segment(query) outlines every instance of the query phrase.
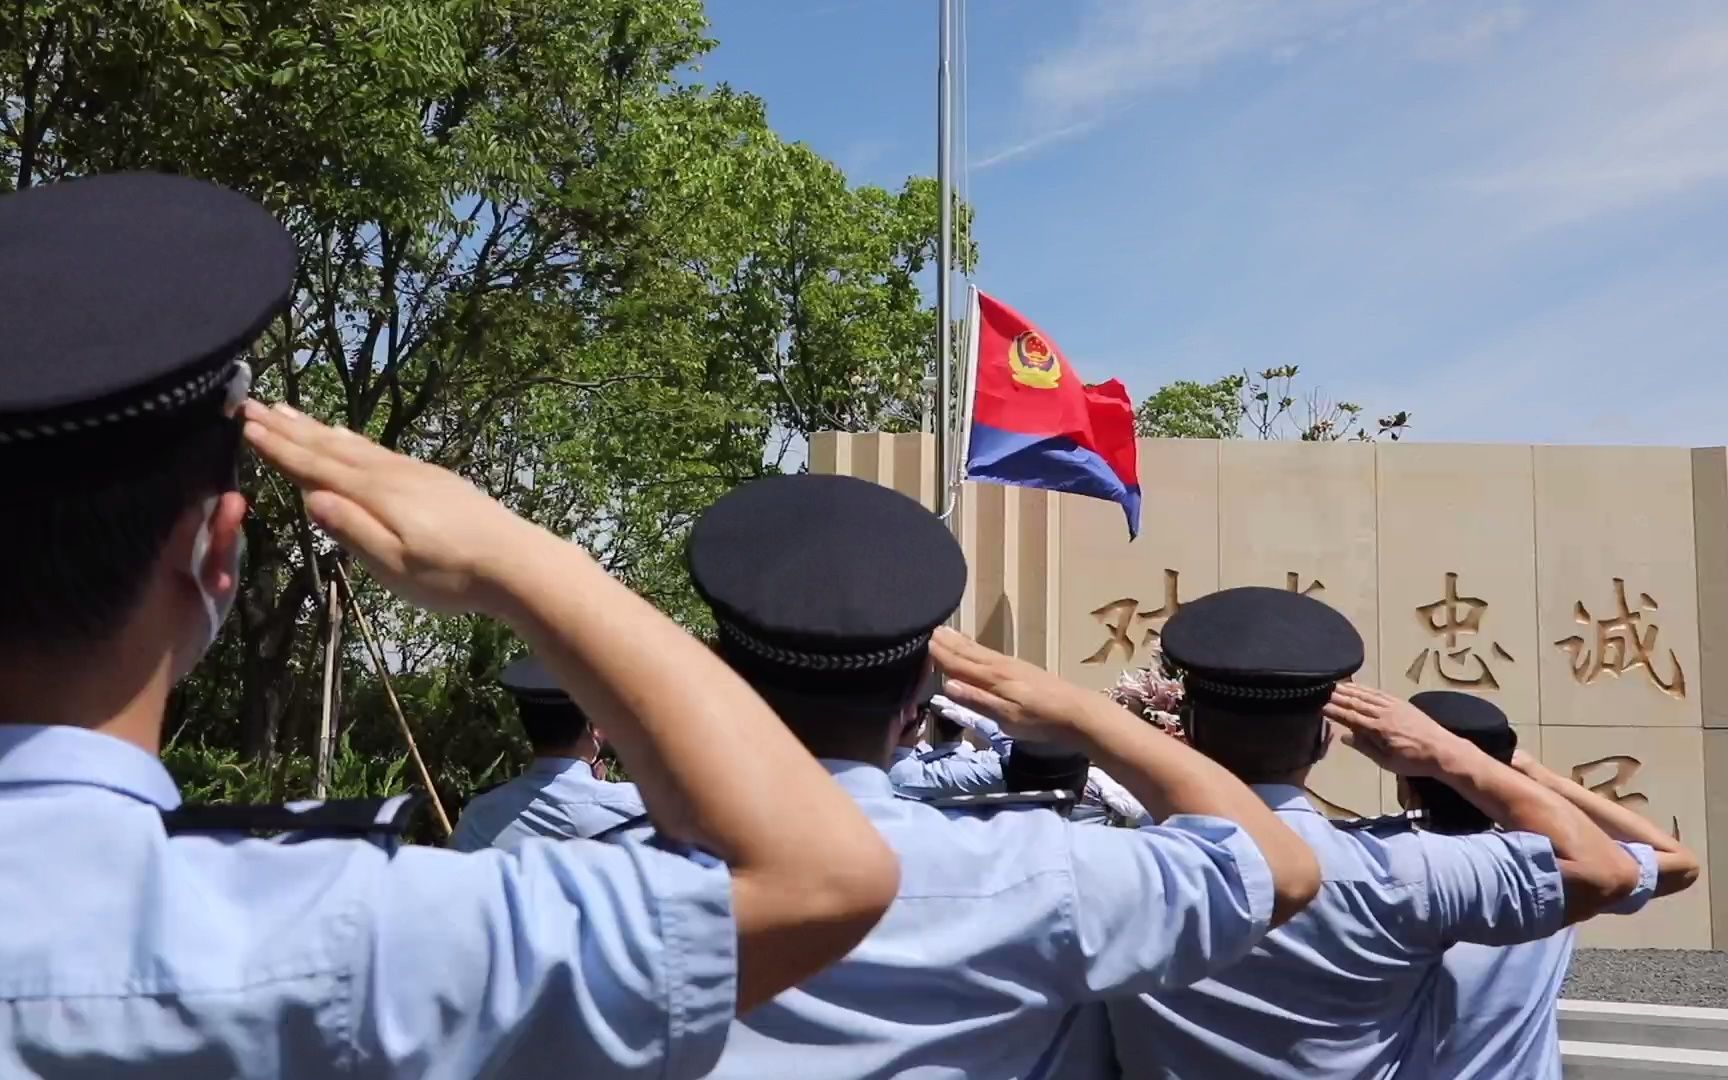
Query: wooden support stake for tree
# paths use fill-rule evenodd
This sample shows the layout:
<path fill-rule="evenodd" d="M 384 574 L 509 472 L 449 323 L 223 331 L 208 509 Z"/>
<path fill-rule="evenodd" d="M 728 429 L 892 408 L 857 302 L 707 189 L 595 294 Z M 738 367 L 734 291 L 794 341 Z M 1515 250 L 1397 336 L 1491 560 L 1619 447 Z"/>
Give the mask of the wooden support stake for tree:
<path fill-rule="evenodd" d="M 384 686 L 388 700 L 407 746 L 412 761 L 431 802 L 438 823 L 444 837 L 452 835 L 453 829 L 433 783 L 432 778 L 422 758 L 394 689 L 383 654 L 364 611 L 356 601 L 354 591 L 343 567 L 336 562 L 335 570 L 347 599 L 347 610 L 354 618 L 368 652 Z"/>
<path fill-rule="evenodd" d="M 325 646 L 323 696 L 317 747 L 315 797 L 319 799 L 328 798 L 330 764 L 333 751 L 333 719 L 336 690 L 339 672 L 339 651 L 343 618 L 343 610 L 337 581 L 331 580 L 328 585 L 328 628 Z"/>

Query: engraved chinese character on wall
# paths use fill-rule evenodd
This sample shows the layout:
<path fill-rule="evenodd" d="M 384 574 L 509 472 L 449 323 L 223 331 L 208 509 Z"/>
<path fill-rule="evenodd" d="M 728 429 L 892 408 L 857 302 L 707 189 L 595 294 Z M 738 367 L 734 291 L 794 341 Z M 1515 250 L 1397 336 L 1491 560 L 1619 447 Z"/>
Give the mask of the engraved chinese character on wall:
<path fill-rule="evenodd" d="M 1124 598 L 1105 604 L 1091 613 L 1103 626 L 1107 635 L 1101 645 L 1083 660 L 1083 664 L 1093 665 L 1109 663 L 1120 649 L 1123 661 L 1132 661 L 1141 647 L 1150 645 L 1158 639 L 1162 623 L 1176 613 L 1182 605 L 1179 595 L 1180 587 L 1178 570 L 1164 569 L 1164 601 L 1156 610 L 1139 612 L 1140 600 L 1133 598 Z M 1144 633 L 1137 638 L 1134 631 L 1144 626 Z"/>
<path fill-rule="evenodd" d="M 1577 764 L 1571 768 L 1571 779 L 1594 793 L 1638 812 L 1647 814 L 1650 800 L 1642 791 L 1624 791 L 1644 764 L 1640 759 L 1629 755 L 1614 755 Z M 1671 815 L 1671 834 L 1676 840 L 1680 840 L 1680 828 L 1677 816 Z"/>
<path fill-rule="evenodd" d="M 1634 669 L 1641 669 L 1649 682 L 1664 693 L 1678 699 L 1686 697 L 1685 675 L 1677 655 L 1670 649 L 1667 654 L 1667 679 L 1659 671 L 1658 638 L 1660 629 L 1652 616 L 1658 611 L 1657 601 L 1647 593 L 1640 593 L 1638 610 L 1633 611 L 1627 598 L 1625 579 L 1613 578 L 1616 612 L 1609 618 L 1596 620 L 1582 600 L 1575 604 L 1574 619 L 1592 630 L 1591 639 L 1575 634 L 1554 643 L 1569 656 L 1572 673 L 1578 683 L 1588 686 L 1604 676 L 1617 678 Z"/>
<path fill-rule="evenodd" d="M 1475 640 L 1482 631 L 1482 622 L 1490 604 L 1478 597 L 1458 595 L 1458 573 L 1447 572 L 1444 581 L 1444 594 L 1440 600 L 1416 608 L 1416 618 L 1438 643 L 1421 650 L 1406 670 L 1406 677 L 1420 686 L 1430 666 L 1445 687 L 1498 690 L 1501 685 L 1488 658 L 1509 664 L 1515 660 L 1498 641 L 1490 641 L 1479 645 Z M 1460 638 L 1470 639 L 1460 645 Z"/>
<path fill-rule="evenodd" d="M 1286 573 L 1286 590 L 1290 592 L 1305 596 L 1312 596 L 1325 592 L 1325 584 L 1318 579 L 1312 579 L 1306 587 L 1301 586 L 1301 577 L 1297 572 L 1291 571 Z"/>

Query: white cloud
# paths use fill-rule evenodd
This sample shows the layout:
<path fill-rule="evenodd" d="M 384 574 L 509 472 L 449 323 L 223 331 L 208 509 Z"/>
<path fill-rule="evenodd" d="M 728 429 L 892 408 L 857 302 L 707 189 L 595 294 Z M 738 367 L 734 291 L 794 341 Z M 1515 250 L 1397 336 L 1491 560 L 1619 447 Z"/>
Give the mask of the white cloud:
<path fill-rule="evenodd" d="M 1442 61 L 1463 61 L 1480 57 L 1498 44 L 1501 39 L 1519 30 L 1529 21 L 1529 11 L 1520 3 L 1513 2 L 1487 8 L 1471 14 L 1460 24 L 1438 28 L 1416 42 L 1416 54 L 1426 59 Z"/>
<path fill-rule="evenodd" d="M 1083 0 L 1077 35 L 1071 43 L 1034 63 L 1023 87 L 1034 112 L 1058 122 L 1071 123 L 1076 116 L 1156 86 L 1192 78 L 1223 62 L 1250 56 L 1289 60 L 1313 42 L 1341 36 L 1375 0 Z"/>
<path fill-rule="evenodd" d="M 1608 41 L 1601 48 L 1548 65 L 1520 80 L 1527 96 L 1502 135 L 1503 148 L 1487 164 L 1453 179 L 1457 189 L 1500 203 L 1520 214 L 1525 229 L 1546 229 L 1640 207 L 1728 179 L 1728 22 L 1704 27 L 1689 19 L 1625 41 Z"/>
<path fill-rule="evenodd" d="M 1094 118 L 1059 126 L 1042 132 L 973 160 L 970 164 L 974 169 L 985 170 L 1005 164 L 1036 153 L 1048 147 L 1084 135 L 1099 126 L 1102 118 Z"/>

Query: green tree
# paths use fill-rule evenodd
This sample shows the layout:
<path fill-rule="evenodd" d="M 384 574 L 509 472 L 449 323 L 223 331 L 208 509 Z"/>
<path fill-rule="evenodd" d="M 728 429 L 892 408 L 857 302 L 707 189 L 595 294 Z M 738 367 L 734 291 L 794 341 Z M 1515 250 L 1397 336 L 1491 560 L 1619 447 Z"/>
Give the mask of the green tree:
<path fill-rule="evenodd" d="M 935 253 L 935 185 L 915 178 L 897 192 L 851 186 L 836 167 L 769 130 L 760 101 L 727 87 L 693 84 L 690 67 L 709 47 L 701 0 L 163 0 L 145 5 L 82 0 L 23 0 L 0 23 L 0 190 L 120 168 L 196 174 L 255 195 L 291 226 L 302 257 L 296 302 L 254 351 L 260 392 L 460 471 L 520 512 L 586 545 L 608 569 L 693 626 L 703 619 L 681 570 L 681 537 L 700 510 L 730 486 L 781 467 L 792 444 L 815 430 L 915 428 L 932 351 L 928 309 L 916 281 Z M 263 474 L 250 478 L 249 555 L 237 615 L 199 674 L 176 693 L 169 724 L 185 745 L 235 750 L 243 761 L 308 748 L 319 709 L 327 588 L 343 555 L 313 533 L 287 487 Z M 502 728 L 492 677 L 514 645 L 480 619 L 431 619 L 395 605 L 355 574 L 358 600 L 373 616 L 433 770 L 471 780 L 522 748 Z M 394 742 L 369 664 L 351 632 L 342 653 L 354 751 L 388 753 Z"/>
<path fill-rule="evenodd" d="M 1136 432 L 1141 437 L 1296 439 L 1303 441 L 1371 441 L 1384 437 L 1396 442 L 1410 427 L 1411 413 L 1402 410 L 1378 419 L 1371 428 L 1363 419 L 1361 406 L 1351 401 L 1332 399 L 1317 389 L 1299 396 L 1294 385 L 1300 370 L 1296 364 L 1229 375 L 1207 384 L 1184 380 L 1170 383 L 1144 400 L 1136 410 Z"/>

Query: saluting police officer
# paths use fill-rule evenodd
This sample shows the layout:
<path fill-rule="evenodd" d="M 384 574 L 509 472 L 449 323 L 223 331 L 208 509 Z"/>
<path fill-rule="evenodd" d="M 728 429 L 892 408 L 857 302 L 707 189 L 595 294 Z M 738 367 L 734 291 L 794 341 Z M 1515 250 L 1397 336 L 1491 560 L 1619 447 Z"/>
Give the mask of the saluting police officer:
<path fill-rule="evenodd" d="M 1248 790 L 1223 770 L 1097 695 L 947 631 L 935 630 L 959 604 L 967 571 L 959 547 L 942 522 L 917 503 L 886 488 L 848 477 L 803 475 L 759 480 L 722 497 L 695 525 L 688 550 L 693 582 L 716 615 L 722 652 L 860 805 L 901 858 L 901 889 L 885 920 L 842 962 L 739 1020 L 714 1076 L 852 1080 L 895 1076 L 1001 1078 L 1095 1074 L 1109 1059 L 1103 1026 L 1083 1023 L 1082 1007 L 1110 995 L 1180 986 L 1232 962 L 1308 900 L 1317 879 L 1311 854 Z M 1073 827 L 1035 796 L 980 796 L 980 807 L 960 812 L 896 795 L 884 769 L 901 726 L 911 714 L 932 654 L 948 678 L 945 693 L 996 717 L 1012 735 L 1066 744 L 1110 765 L 1165 822 L 1135 831 Z"/>
<path fill-rule="evenodd" d="M 475 796 L 463 810 L 449 845 L 457 850 L 472 851 L 491 846 L 508 849 L 530 836 L 557 839 L 593 838 L 646 814 L 635 784 L 609 781 L 597 775 L 601 738 L 584 712 L 557 683 L 552 673 L 537 658 L 530 656 L 511 662 L 501 673 L 498 680 L 516 702 L 519 720 L 535 756 L 522 775 Z"/>
<path fill-rule="evenodd" d="M 933 677 L 927 684 L 918 712 L 925 719 L 934 737 L 931 745 L 921 750 L 897 748 L 888 767 L 889 777 L 896 791 L 907 796 L 931 798 L 1004 792 L 1002 758 L 1013 742 L 1001 734 L 997 726 L 981 717 L 978 730 L 990 740 L 991 749 L 975 749 L 961 737 L 964 727 L 949 714 L 956 711 L 944 696 L 935 693 L 936 681 Z"/>
<path fill-rule="evenodd" d="M 1444 954 L 1457 941 L 1503 944 L 1545 937 L 1628 896 L 1638 879 L 1635 862 L 1571 804 L 1440 727 L 1410 704 L 1355 685 L 1339 685 L 1363 663 L 1363 641 L 1346 618 L 1317 599 L 1257 586 L 1213 593 L 1183 607 L 1162 630 L 1163 655 L 1183 673 L 1185 726 L 1191 746 L 1254 786 L 1256 794 L 1311 845 L 1320 860 L 1324 884 L 1312 905 L 1272 933 L 1241 963 L 1189 988 L 1111 1003 L 1113 1029 L 1124 1076 L 1218 1080 L 1434 1077 L 1433 991 Z M 1461 837 L 1411 831 L 1404 816 L 1367 828 L 1341 830 L 1316 811 L 1304 794 L 1305 779 L 1328 745 L 1328 717 L 1340 724 L 1354 746 L 1397 775 L 1439 779 L 1507 831 Z"/>
<path fill-rule="evenodd" d="M 222 1079 L 258 1077 L 703 1076 L 718 1055 L 732 1018 L 849 950 L 893 898 L 893 858 L 868 821 L 723 663 L 571 545 L 509 513 L 457 477 L 288 411 L 244 403 L 246 439 L 305 491 L 310 515 L 404 598 L 441 611 L 479 611 L 505 620 L 612 733 L 668 839 L 665 848 L 543 841 L 472 854 L 354 839 L 261 840 L 174 831 L 277 821 L 283 814 L 187 813 L 157 754 L 168 691 L 209 648 L 237 591 L 245 501 L 235 488 L 248 349 L 291 297 L 296 252 L 284 229 L 246 198 L 193 180 L 156 174 L 78 179 L 0 198 L 0 644 L 0 1077 Z M 378 818 L 312 816 L 323 827 L 369 834 Z M 706 748 L 715 741 L 753 749 L 719 770 Z M 683 846 L 697 843 L 731 863 L 725 868 Z"/>
<path fill-rule="evenodd" d="M 1576 927 L 1568 927 L 1543 939 L 1498 947 L 1463 942 L 1447 950 L 1436 996 L 1437 1060 L 1435 1075 L 1454 1080 L 1560 1080 L 1562 1073 L 1556 1007 L 1576 940 Z M 1518 737 L 1501 708 L 1486 699 L 1454 691 L 1433 691 L 1416 694 L 1409 701 L 1438 724 L 1570 801 L 1624 848 L 1640 866 L 1637 886 L 1626 899 L 1604 910 L 1604 914 L 1632 914 L 1652 899 L 1684 890 L 1695 881 L 1700 868 L 1695 854 L 1640 815 L 1551 771 L 1518 748 Z M 1465 836 L 1494 829 L 1492 820 L 1438 779 L 1416 777 L 1399 779 L 1400 804 L 1420 814 L 1423 829 Z"/>
<path fill-rule="evenodd" d="M 1016 744 L 993 720 L 937 694 L 927 706 L 939 733 L 970 730 L 988 741 L 990 750 L 975 750 L 962 740 L 956 748 L 951 737 L 922 755 L 897 751 L 888 773 L 897 793 L 931 799 L 1029 789 L 1015 786 L 1008 775 Z M 1114 823 L 1132 825 L 1153 824 L 1142 806 L 1118 783 L 1099 768 L 1090 765 L 1062 786 L 1073 788 L 1078 798 L 1068 816 L 1076 824 L 1108 825 Z"/>

